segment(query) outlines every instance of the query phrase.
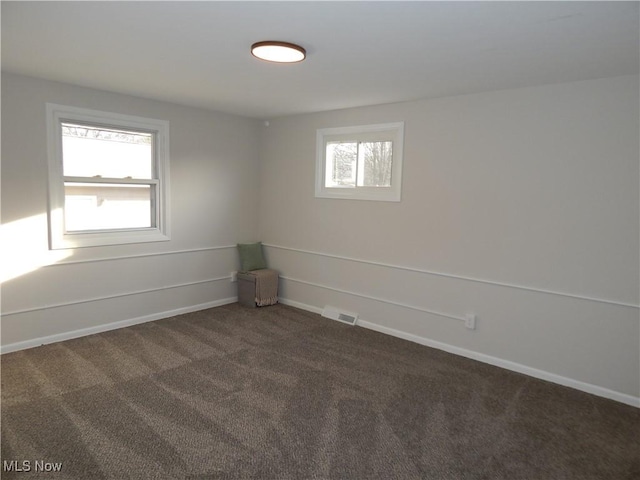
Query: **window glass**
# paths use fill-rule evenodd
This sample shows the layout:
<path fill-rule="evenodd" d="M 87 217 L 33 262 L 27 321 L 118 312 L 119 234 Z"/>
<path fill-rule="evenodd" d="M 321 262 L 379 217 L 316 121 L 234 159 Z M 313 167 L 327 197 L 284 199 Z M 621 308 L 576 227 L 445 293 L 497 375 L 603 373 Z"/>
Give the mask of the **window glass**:
<path fill-rule="evenodd" d="M 65 228 L 67 232 L 94 230 L 135 228 L 148 228 L 153 226 L 151 203 L 152 188 L 148 185 L 124 184 L 100 184 L 65 182 Z"/>
<path fill-rule="evenodd" d="M 356 183 L 357 164 L 358 154 L 357 149 L 358 145 L 355 143 L 329 142 L 327 145 L 327 176 L 325 184 L 330 187 L 355 187 Z"/>
<path fill-rule="evenodd" d="M 153 177 L 153 138 L 152 134 L 66 123 L 62 123 L 62 143 L 64 176 L 124 178 L 129 178 L 149 179 Z"/>
<path fill-rule="evenodd" d="M 358 161 L 359 174 L 358 177 L 358 186 L 381 187 L 391 187 L 392 162 L 393 158 L 392 151 L 393 142 L 389 141 L 384 142 L 363 142 L 359 144 Z"/>

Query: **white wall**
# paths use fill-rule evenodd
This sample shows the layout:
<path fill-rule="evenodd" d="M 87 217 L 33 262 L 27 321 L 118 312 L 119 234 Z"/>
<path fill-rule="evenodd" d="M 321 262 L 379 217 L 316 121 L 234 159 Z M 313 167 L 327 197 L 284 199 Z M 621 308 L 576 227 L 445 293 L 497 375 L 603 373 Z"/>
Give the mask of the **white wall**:
<path fill-rule="evenodd" d="M 269 127 L 262 127 L 261 202 L 261 239 L 268 245 L 269 262 L 283 272 L 282 295 L 292 302 L 315 310 L 327 304 L 358 312 L 367 326 L 635 404 L 640 396 L 639 263 L 639 76 L 622 77 L 271 119 Z M 393 122 L 405 121 L 405 145 L 402 202 L 392 203 L 314 198 L 315 133 L 318 128 Z M 477 330 L 466 330 L 462 322 L 423 312 L 429 309 L 462 317 L 467 312 L 477 313 Z M 376 262 L 449 275 L 441 276 L 380 266 Z M 336 257 L 360 258 L 364 263 Z M 310 252 L 326 253 L 335 257 L 320 256 Z"/>
<path fill-rule="evenodd" d="M 362 325 L 637 405 L 640 394 L 639 260 L 639 76 L 623 77 L 271 119 L 269 128 L 248 119 L 9 74 L 2 74 L 2 273 L 11 278 L 2 285 L 1 346 L 5 351 L 139 321 L 232 301 L 236 287 L 225 279 L 238 263 L 234 243 L 263 239 L 271 265 L 282 270 L 281 289 L 285 301 L 317 311 L 327 303 L 360 313 Z M 47 199 L 45 102 L 169 120 L 171 124 L 172 241 L 168 242 L 88 248 L 53 253 L 47 249 L 46 203 Z M 405 121 L 405 152 L 402 203 L 314 199 L 315 135 L 317 128 Z M 477 330 L 466 330 L 462 322 L 430 313 L 426 310 L 461 316 L 470 311 L 478 315 Z"/>
<path fill-rule="evenodd" d="M 135 322 L 204 306 L 232 301 L 236 287 L 228 279 L 218 280 L 237 268 L 236 248 L 221 248 L 256 239 L 258 231 L 256 204 L 258 200 L 258 122 L 249 119 L 10 74 L 2 74 L 2 275 L 11 278 L 2 285 L 2 307 L 1 340 L 4 351 L 31 345 L 43 336 L 49 340 L 99 330 L 115 322 Z M 47 172 L 45 106 L 47 102 L 165 120 L 170 121 L 172 239 L 167 242 L 85 248 L 51 253 L 47 247 Z"/>

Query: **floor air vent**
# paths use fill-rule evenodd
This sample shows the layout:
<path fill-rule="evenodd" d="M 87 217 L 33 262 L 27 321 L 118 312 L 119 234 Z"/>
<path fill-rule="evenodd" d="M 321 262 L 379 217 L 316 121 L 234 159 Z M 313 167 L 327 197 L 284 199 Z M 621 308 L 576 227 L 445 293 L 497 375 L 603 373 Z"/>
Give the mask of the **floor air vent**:
<path fill-rule="evenodd" d="M 336 308 L 328 306 L 325 306 L 321 316 L 335 320 L 352 325 L 355 325 L 357 321 L 358 315 L 357 313 L 342 311 Z"/>

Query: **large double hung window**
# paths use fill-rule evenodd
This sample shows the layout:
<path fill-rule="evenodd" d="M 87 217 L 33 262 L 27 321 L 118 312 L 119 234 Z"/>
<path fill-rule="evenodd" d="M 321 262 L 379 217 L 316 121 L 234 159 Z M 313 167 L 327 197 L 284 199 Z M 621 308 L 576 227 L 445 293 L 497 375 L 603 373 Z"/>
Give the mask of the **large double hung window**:
<path fill-rule="evenodd" d="M 66 248 L 169 240 L 168 174 L 169 160 L 168 156 L 169 124 L 165 121 L 48 104 L 47 109 L 49 145 L 49 216 L 51 248 Z"/>

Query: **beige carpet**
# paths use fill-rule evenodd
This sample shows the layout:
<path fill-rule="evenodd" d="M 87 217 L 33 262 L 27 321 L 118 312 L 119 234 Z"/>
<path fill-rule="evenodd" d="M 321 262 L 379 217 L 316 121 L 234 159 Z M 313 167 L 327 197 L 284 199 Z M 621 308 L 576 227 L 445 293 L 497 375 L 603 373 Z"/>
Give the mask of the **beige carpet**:
<path fill-rule="evenodd" d="M 283 305 L 247 310 L 235 304 L 1 356 L 3 478 L 78 479 L 252 479 L 541 479 L 640 479 L 640 415 L 637 409 L 367 330 L 349 326 Z M 36 473 L 36 462 L 62 463 L 60 472 Z M 16 465 L 30 467 L 30 472 L 15 472 Z"/>

